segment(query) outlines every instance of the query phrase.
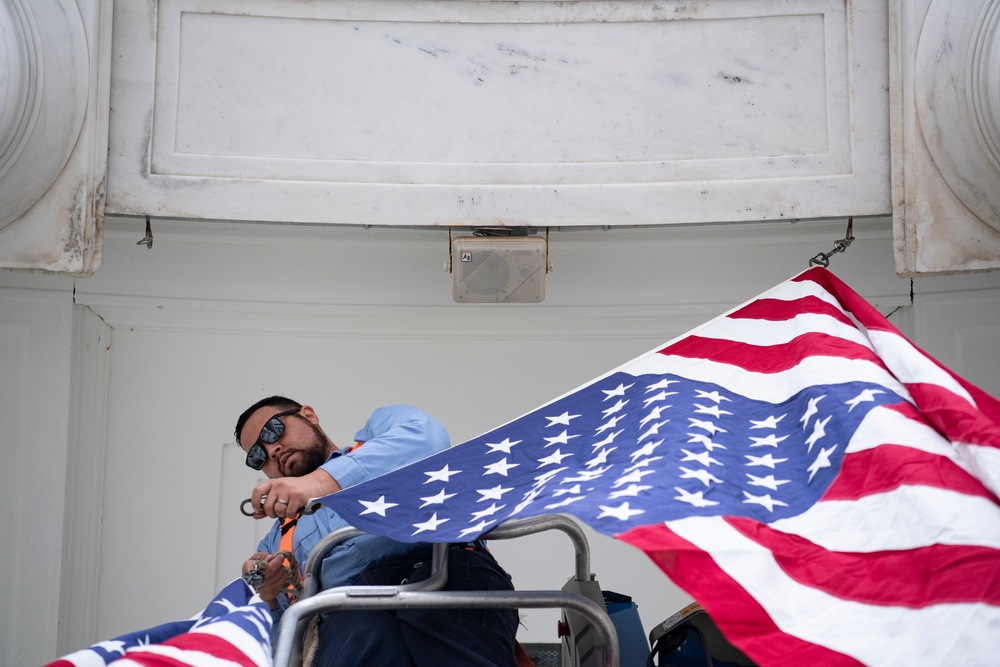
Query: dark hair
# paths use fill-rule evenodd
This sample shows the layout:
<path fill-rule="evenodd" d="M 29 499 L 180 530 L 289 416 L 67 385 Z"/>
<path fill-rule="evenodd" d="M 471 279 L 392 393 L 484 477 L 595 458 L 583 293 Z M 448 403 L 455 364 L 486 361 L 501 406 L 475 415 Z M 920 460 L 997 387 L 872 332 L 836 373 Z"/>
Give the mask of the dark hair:
<path fill-rule="evenodd" d="M 278 395 L 265 398 L 258 401 L 244 411 L 239 417 L 236 424 L 234 432 L 237 444 L 243 445 L 240 442 L 240 433 L 249 417 L 260 408 L 268 406 L 274 407 L 279 411 L 296 408 L 301 409 L 302 405 L 294 400 Z"/>

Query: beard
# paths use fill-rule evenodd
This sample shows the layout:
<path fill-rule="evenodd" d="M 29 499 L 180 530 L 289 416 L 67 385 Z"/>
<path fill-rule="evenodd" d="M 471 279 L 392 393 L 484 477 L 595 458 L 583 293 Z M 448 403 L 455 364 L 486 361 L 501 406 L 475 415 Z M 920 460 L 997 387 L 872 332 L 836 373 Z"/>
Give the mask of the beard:
<path fill-rule="evenodd" d="M 309 427 L 310 433 L 309 437 L 295 448 L 295 460 L 288 463 L 288 467 L 279 465 L 279 471 L 282 476 L 294 477 L 303 476 L 316 470 L 329 458 L 331 447 L 329 440 L 319 426 L 303 418 L 300 420 Z"/>

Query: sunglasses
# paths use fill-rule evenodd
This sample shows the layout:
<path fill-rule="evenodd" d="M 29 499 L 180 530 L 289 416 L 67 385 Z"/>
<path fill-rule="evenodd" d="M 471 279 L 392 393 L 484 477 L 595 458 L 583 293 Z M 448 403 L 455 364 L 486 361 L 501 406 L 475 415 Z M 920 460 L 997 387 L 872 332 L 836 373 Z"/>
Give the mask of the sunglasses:
<path fill-rule="evenodd" d="M 298 413 L 301 407 L 274 414 L 263 426 L 255 443 L 248 451 L 246 457 L 246 465 L 255 470 L 261 470 L 267 461 L 268 455 L 263 443 L 272 444 L 280 438 L 285 430 L 285 426 L 279 418 Z"/>

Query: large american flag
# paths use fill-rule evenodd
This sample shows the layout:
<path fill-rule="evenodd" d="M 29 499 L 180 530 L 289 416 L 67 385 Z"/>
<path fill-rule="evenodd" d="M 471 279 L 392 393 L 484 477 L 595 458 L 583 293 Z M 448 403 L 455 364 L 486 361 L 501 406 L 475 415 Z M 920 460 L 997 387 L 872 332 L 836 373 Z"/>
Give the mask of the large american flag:
<path fill-rule="evenodd" d="M 240 578 L 231 582 L 198 614 L 190 619 L 172 622 L 118 637 L 70 654 L 50 663 L 45 667 L 100 667 L 112 663 L 115 667 L 268 667 L 273 664 L 270 642 L 272 617 L 267 604 Z"/>
<path fill-rule="evenodd" d="M 322 499 L 360 529 L 406 541 L 465 541 L 479 536 L 506 519 L 555 512 L 570 513 L 599 531 L 642 549 L 669 577 L 703 605 L 730 640 L 761 665 L 893 665 L 996 664 L 1000 650 L 1000 403 L 919 351 L 875 309 L 826 269 L 812 268 L 725 315 L 500 428 L 400 470 Z"/>

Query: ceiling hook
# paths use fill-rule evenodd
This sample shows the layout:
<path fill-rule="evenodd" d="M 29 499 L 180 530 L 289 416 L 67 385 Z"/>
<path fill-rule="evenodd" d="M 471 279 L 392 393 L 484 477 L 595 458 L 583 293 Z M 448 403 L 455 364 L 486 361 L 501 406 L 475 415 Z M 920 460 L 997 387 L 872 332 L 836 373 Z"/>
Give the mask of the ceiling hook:
<path fill-rule="evenodd" d="M 817 266 L 828 267 L 832 256 L 837 253 L 844 252 L 851 244 L 855 240 L 853 234 L 853 216 L 848 216 L 847 229 L 845 238 L 838 240 L 834 242 L 834 247 L 829 253 L 819 253 L 809 260 L 809 266 Z"/>

